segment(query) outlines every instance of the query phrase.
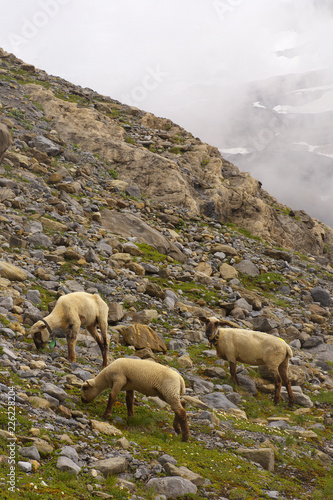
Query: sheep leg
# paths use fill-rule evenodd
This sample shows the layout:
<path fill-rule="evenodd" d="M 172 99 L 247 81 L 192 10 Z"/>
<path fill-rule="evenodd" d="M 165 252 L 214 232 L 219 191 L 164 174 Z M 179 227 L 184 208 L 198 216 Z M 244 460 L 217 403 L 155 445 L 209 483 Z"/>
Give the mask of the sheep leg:
<path fill-rule="evenodd" d="M 101 351 L 103 361 L 102 366 L 104 368 L 109 365 L 108 364 L 108 346 L 107 339 L 103 337 L 103 341 L 97 331 L 96 327 L 97 326 L 93 325 L 88 327 L 87 328 L 88 331 L 97 343 Z"/>
<path fill-rule="evenodd" d="M 277 373 L 273 374 L 275 386 L 274 400 L 274 404 L 278 404 L 280 401 L 280 396 L 282 384 L 282 380 L 279 374 Z"/>
<path fill-rule="evenodd" d="M 134 390 L 129 390 L 131 391 L 126 391 L 126 404 L 127 408 L 128 418 L 130 418 L 134 416 Z"/>
<path fill-rule="evenodd" d="M 295 401 L 295 397 L 292 390 L 290 381 L 288 377 L 288 360 L 286 359 L 287 360 L 283 361 L 279 367 L 279 372 L 288 394 L 289 403 L 289 407 L 292 407 Z"/>
<path fill-rule="evenodd" d="M 238 376 L 237 378 L 236 369 L 236 363 L 231 361 L 229 361 L 230 372 L 231 374 L 232 380 L 233 380 L 235 384 L 239 385 Z"/>
<path fill-rule="evenodd" d="M 75 362 L 76 360 L 75 349 L 77 338 L 78 333 L 79 331 L 80 325 L 70 325 L 70 326 L 66 332 L 66 336 L 68 352 L 68 361 L 71 362 Z"/>
<path fill-rule="evenodd" d="M 109 366 L 108 365 L 108 359 L 109 343 L 109 339 L 107 334 L 108 320 L 108 313 L 107 311 L 98 318 L 98 322 L 101 333 L 101 338 L 102 338 L 100 347 L 102 355 L 103 361 L 103 367 Z"/>
<path fill-rule="evenodd" d="M 189 429 L 185 407 L 186 407 L 186 401 L 182 400 L 180 401 L 181 405 L 177 404 L 176 407 L 172 404 L 172 408 L 175 414 L 174 422 L 173 423 L 173 427 L 175 431 L 177 434 L 182 433 L 182 440 L 183 442 L 187 442 L 190 434 Z"/>
<path fill-rule="evenodd" d="M 126 377 L 123 376 L 118 374 L 117 376 L 117 380 L 113 380 L 112 388 L 109 397 L 106 409 L 103 415 L 103 418 L 107 418 L 111 413 L 116 399 L 119 393 L 122 389 L 126 383 L 127 381 Z"/>
<path fill-rule="evenodd" d="M 112 392 L 110 392 L 108 401 L 106 409 L 103 415 L 103 418 L 106 419 L 112 412 L 113 406 L 116 398 L 113 396 Z"/>

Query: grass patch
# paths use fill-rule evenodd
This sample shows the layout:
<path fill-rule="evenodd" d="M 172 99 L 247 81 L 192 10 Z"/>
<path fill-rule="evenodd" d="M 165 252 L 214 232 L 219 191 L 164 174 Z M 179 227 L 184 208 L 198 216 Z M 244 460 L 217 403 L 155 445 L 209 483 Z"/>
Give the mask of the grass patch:
<path fill-rule="evenodd" d="M 142 260 L 147 261 L 149 261 L 157 263 L 165 263 L 169 260 L 168 259 L 166 255 L 159 252 L 153 247 L 145 243 L 140 243 L 136 246 L 143 252 L 142 259 Z"/>

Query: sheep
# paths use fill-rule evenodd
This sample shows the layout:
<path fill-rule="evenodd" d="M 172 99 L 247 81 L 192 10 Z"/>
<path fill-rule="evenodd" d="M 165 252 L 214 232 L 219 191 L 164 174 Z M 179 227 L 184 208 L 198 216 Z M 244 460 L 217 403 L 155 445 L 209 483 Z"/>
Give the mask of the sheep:
<path fill-rule="evenodd" d="M 174 430 L 177 434 L 182 433 L 182 441 L 188 441 L 189 437 L 189 430 L 185 408 L 186 402 L 179 397 L 185 393 L 185 383 L 183 378 L 177 371 L 150 360 L 145 360 L 130 358 L 119 358 L 101 371 L 94 379 L 90 379 L 83 383 L 81 390 L 81 402 L 88 403 L 93 400 L 106 389 L 110 386 L 111 390 L 106 409 L 103 415 L 105 419 L 111 414 L 114 403 L 120 391 L 126 391 L 126 402 L 128 418 L 134 417 L 134 391 L 137 391 L 148 396 L 157 396 L 170 405 L 175 414 L 173 425 Z"/>
<path fill-rule="evenodd" d="M 236 361 L 257 366 L 265 365 L 273 377 L 275 385 L 274 404 L 280 403 L 280 393 L 282 384 L 282 380 L 288 392 L 289 406 L 293 405 L 295 399 L 288 376 L 288 367 L 289 359 L 293 355 L 290 347 L 285 341 L 280 338 L 261 332 L 236 328 L 220 328 L 225 322 L 213 317 L 208 318 L 204 317 L 198 318 L 206 324 L 206 335 L 210 343 L 215 346 L 218 357 L 229 362 L 231 377 L 236 384 L 240 384 L 236 374 Z"/>
<path fill-rule="evenodd" d="M 68 350 L 68 360 L 74 363 L 76 359 L 75 352 L 75 347 L 80 327 L 85 327 L 95 340 L 101 351 L 103 362 L 103 367 L 108 366 L 108 357 L 109 341 L 107 333 L 108 319 L 108 306 L 98 294 L 91 294 L 84 292 L 76 292 L 61 296 L 58 300 L 52 312 L 44 318 L 36 322 L 30 329 L 36 348 L 39 349 L 44 348 L 48 342 L 53 330 L 60 327 L 65 330 Z M 97 331 L 97 324 L 101 332 L 101 337 Z"/>

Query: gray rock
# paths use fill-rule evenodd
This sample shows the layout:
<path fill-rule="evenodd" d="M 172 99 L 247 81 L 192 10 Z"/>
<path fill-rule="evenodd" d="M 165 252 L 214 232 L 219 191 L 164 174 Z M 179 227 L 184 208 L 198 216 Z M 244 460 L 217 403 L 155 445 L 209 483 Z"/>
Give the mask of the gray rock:
<path fill-rule="evenodd" d="M 14 331 L 12 329 L 4 327 L 0 327 L 0 333 L 5 337 L 9 337 L 7 338 L 12 339 L 16 337 L 16 335 Z"/>
<path fill-rule="evenodd" d="M 32 464 L 29 462 L 18 461 L 17 464 L 18 468 L 24 472 L 26 472 L 27 473 L 32 471 Z"/>
<path fill-rule="evenodd" d="M 315 302 L 319 302 L 323 307 L 330 307 L 332 304 L 332 297 L 330 293 L 326 290 L 324 288 L 317 286 L 319 287 L 315 287 L 310 290 L 310 293 L 312 297 Z"/>
<path fill-rule="evenodd" d="M 258 317 L 250 320 L 253 325 L 253 329 L 257 331 L 268 332 L 279 326 L 279 323 L 275 320 L 265 317 Z"/>
<path fill-rule="evenodd" d="M 79 465 L 79 457 L 77 451 L 71 446 L 64 446 L 61 450 L 60 452 L 60 456 L 64 456 L 70 459 L 77 465 Z"/>
<path fill-rule="evenodd" d="M 3 351 L 3 355 L 4 353 L 6 356 L 12 360 L 17 360 L 17 355 L 10 349 L 5 346 L 2 347 Z"/>
<path fill-rule="evenodd" d="M 252 261 L 246 259 L 234 265 L 235 268 L 243 274 L 254 277 L 259 276 L 260 272 L 258 268 Z"/>
<path fill-rule="evenodd" d="M 0 297 L 0 307 L 1 307 L 9 311 L 12 311 L 13 309 L 14 304 L 13 299 L 12 297 Z"/>
<path fill-rule="evenodd" d="M 292 348 L 299 349 L 301 348 L 301 343 L 299 339 L 295 339 L 290 342 L 290 345 Z"/>
<path fill-rule="evenodd" d="M 290 427 L 288 423 L 284 420 L 277 420 L 279 421 L 275 421 L 269 422 L 268 427 L 283 429 L 289 429 Z"/>
<path fill-rule="evenodd" d="M 321 336 L 317 336 L 315 335 L 305 340 L 302 345 L 303 348 L 311 348 L 316 347 L 321 344 L 323 344 L 323 339 Z"/>
<path fill-rule="evenodd" d="M 227 399 L 237 406 L 238 405 L 242 402 L 240 401 L 242 400 L 241 395 L 234 391 L 226 393 L 226 395 Z"/>
<path fill-rule="evenodd" d="M 192 387 L 193 391 L 197 394 L 207 394 L 211 393 L 214 389 L 214 385 L 212 382 L 208 381 L 205 380 L 200 377 L 195 376 L 191 375 L 188 375 L 188 380 Z"/>
<path fill-rule="evenodd" d="M 159 463 L 163 465 L 167 463 L 172 463 L 170 464 L 176 465 L 177 464 L 177 460 L 171 456 L 167 454 L 163 454 L 162 456 L 158 458 Z"/>
<path fill-rule="evenodd" d="M 154 488 L 157 494 L 165 495 L 167 499 L 173 499 L 189 494 L 197 494 L 197 488 L 192 482 L 187 479 L 184 479 L 180 477 L 165 477 L 163 478 L 156 478 L 150 479 L 146 485 L 149 488 Z"/>
<path fill-rule="evenodd" d="M 72 373 L 79 378 L 84 381 L 88 380 L 92 378 L 92 373 L 86 370 L 81 369 L 83 368 L 75 368 Z"/>
<path fill-rule="evenodd" d="M 236 405 L 229 400 L 224 394 L 218 392 L 214 392 L 214 393 L 207 394 L 201 397 L 201 400 L 205 403 L 211 408 L 216 409 L 226 410 L 233 409 L 239 409 Z"/>
<path fill-rule="evenodd" d="M 108 319 L 109 322 L 114 323 L 121 321 L 124 316 L 124 310 L 122 304 L 121 304 L 114 302 L 112 303 L 108 303 L 109 308 Z"/>
<path fill-rule="evenodd" d="M 165 297 L 164 301 L 163 302 L 166 307 L 166 308 L 171 310 L 175 307 L 175 303 L 176 303 L 174 299 L 170 297 Z"/>
<path fill-rule="evenodd" d="M 93 249 L 91 248 L 89 248 L 89 249 L 85 255 L 85 260 L 90 263 L 99 263 L 100 261 L 99 257 L 97 255 Z"/>
<path fill-rule="evenodd" d="M 235 304 L 240 308 L 245 310 L 249 312 L 250 312 L 254 309 L 253 308 L 244 298 L 239 298 L 241 299 L 236 300 Z"/>
<path fill-rule="evenodd" d="M 127 195 L 128 195 L 135 198 L 140 199 L 142 198 L 142 196 L 140 188 L 136 185 L 133 184 L 133 185 L 128 186 L 125 191 Z"/>
<path fill-rule="evenodd" d="M 65 456 L 60 456 L 58 459 L 56 466 L 59 470 L 63 471 L 67 471 L 77 475 L 80 473 L 81 469 L 81 467 L 80 467 L 69 458 Z"/>
<path fill-rule="evenodd" d="M 147 262 L 141 262 L 140 265 L 144 268 L 146 273 L 149 274 L 158 274 L 159 272 L 159 268 L 156 266 Z"/>
<path fill-rule="evenodd" d="M 215 257 L 222 261 L 226 258 L 226 254 L 222 252 L 217 252 L 214 254 L 214 258 Z"/>
<path fill-rule="evenodd" d="M 322 361 L 326 361 L 333 362 L 333 345 L 331 344 L 321 344 L 313 348 L 307 350 L 307 353 L 309 353 L 312 355 L 316 355 L 316 358 L 321 360 Z"/>
<path fill-rule="evenodd" d="M 221 378 L 221 379 L 225 378 L 226 374 L 225 370 L 221 367 L 215 366 L 211 366 L 213 367 L 209 367 L 204 370 L 204 374 L 209 377 L 216 378 Z"/>
<path fill-rule="evenodd" d="M 251 449 L 243 448 L 239 448 L 237 451 L 250 460 L 261 465 L 264 469 L 273 472 L 274 470 L 275 459 L 274 458 L 274 451 L 270 448 Z"/>
<path fill-rule="evenodd" d="M 28 447 L 22 447 L 18 449 L 18 451 L 21 456 L 35 460 L 40 460 L 40 455 L 38 450 L 36 446 L 32 446 Z"/>
<path fill-rule="evenodd" d="M 44 393 L 48 394 L 57 399 L 60 401 L 65 401 L 65 400 L 68 396 L 68 394 L 61 388 L 51 383 L 46 383 L 42 385 L 41 390 Z"/>
<path fill-rule="evenodd" d="M 57 408 L 60 404 L 59 400 L 56 398 L 50 395 L 51 394 L 44 393 L 43 396 L 47 401 L 49 401 L 51 408 Z"/>
<path fill-rule="evenodd" d="M 26 295 L 26 299 L 34 304 L 40 304 L 41 302 L 41 298 L 39 290 L 28 290 Z"/>
<path fill-rule="evenodd" d="M 292 386 L 292 390 L 294 394 L 295 398 L 295 404 L 309 408 L 313 406 L 313 402 L 311 400 L 307 395 L 303 394 L 302 390 L 300 386 Z M 281 399 L 284 401 L 288 401 L 288 395 L 287 391 L 283 386 L 281 389 Z"/>
<path fill-rule="evenodd" d="M 250 395 L 255 395 L 257 394 L 257 390 L 256 385 L 253 379 L 250 377 L 246 375 L 237 375 L 240 386 L 246 389 L 248 393 L 252 394 Z"/>
<path fill-rule="evenodd" d="M 42 233 L 35 233 L 30 237 L 28 238 L 28 242 L 36 246 L 40 246 L 44 247 L 49 248 L 52 246 L 52 241 L 49 237 Z"/>
<path fill-rule="evenodd" d="M 33 146 L 40 151 L 44 152 L 50 156 L 55 156 L 61 153 L 62 151 L 62 147 L 52 141 L 41 135 L 38 135 L 32 142 L 32 146 Z"/>
<path fill-rule="evenodd" d="M 126 471 L 128 467 L 128 460 L 124 457 L 115 457 L 93 462 L 90 467 L 96 469 L 103 473 L 104 476 L 108 476 L 122 473 Z"/>
<path fill-rule="evenodd" d="M 181 349 L 185 349 L 187 344 L 184 341 L 176 339 L 172 339 L 169 343 L 168 346 L 168 350 L 170 350 L 177 351 Z"/>

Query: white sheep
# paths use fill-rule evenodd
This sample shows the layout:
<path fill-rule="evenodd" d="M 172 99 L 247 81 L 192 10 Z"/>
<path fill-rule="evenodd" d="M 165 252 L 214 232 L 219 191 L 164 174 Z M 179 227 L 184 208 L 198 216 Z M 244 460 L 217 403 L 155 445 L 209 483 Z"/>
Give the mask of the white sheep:
<path fill-rule="evenodd" d="M 236 328 L 224 328 L 220 327 L 226 322 L 213 317 L 208 318 L 200 317 L 200 320 L 206 324 L 206 335 L 210 343 L 215 346 L 218 357 L 229 362 L 231 376 L 234 382 L 238 384 L 238 379 L 236 373 L 236 361 L 256 366 L 265 365 L 274 379 L 275 387 L 274 404 L 280 403 L 280 393 L 282 384 L 282 380 L 287 390 L 289 399 L 289 406 L 292 406 L 295 400 L 288 376 L 288 368 L 289 360 L 293 355 L 290 347 L 283 339 L 261 332 Z"/>
<path fill-rule="evenodd" d="M 93 400 L 107 388 L 111 388 L 107 406 L 102 418 L 106 418 L 111 414 L 113 406 L 117 396 L 120 391 L 126 391 L 126 399 L 127 413 L 129 418 L 134 415 L 134 391 L 137 391 L 148 396 L 157 396 L 170 405 L 175 414 L 173 427 L 177 434 L 182 433 L 182 441 L 188 441 L 189 437 L 189 430 L 185 408 L 186 402 L 179 397 L 185 393 L 185 384 L 184 380 L 178 372 L 166 366 L 162 365 L 150 360 L 145 360 L 129 358 L 119 358 L 101 371 L 94 379 L 90 379 L 83 383 L 81 390 L 81 398 L 83 402 L 88 403 Z"/>
<path fill-rule="evenodd" d="M 98 294 L 91 294 L 84 292 L 76 292 L 61 296 L 58 300 L 52 312 L 43 319 L 36 322 L 30 330 L 37 349 L 44 348 L 52 335 L 52 331 L 56 328 L 62 328 L 66 333 L 68 352 L 68 360 L 75 363 L 75 347 L 80 327 L 85 327 L 95 340 L 100 348 L 103 360 L 103 367 L 108 366 L 108 357 L 109 341 L 107 333 L 108 319 L 108 306 Z M 97 324 L 101 332 L 101 337 L 97 331 Z"/>

